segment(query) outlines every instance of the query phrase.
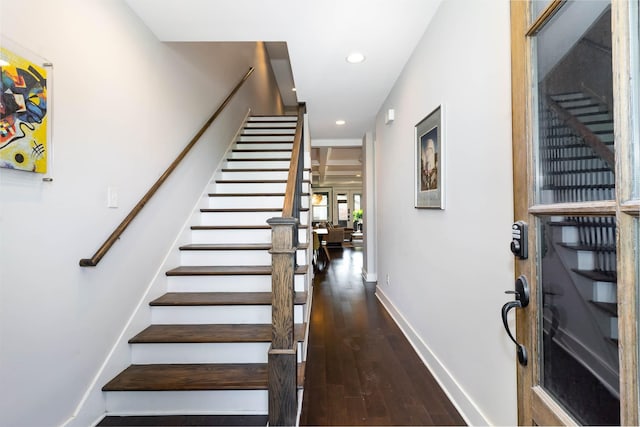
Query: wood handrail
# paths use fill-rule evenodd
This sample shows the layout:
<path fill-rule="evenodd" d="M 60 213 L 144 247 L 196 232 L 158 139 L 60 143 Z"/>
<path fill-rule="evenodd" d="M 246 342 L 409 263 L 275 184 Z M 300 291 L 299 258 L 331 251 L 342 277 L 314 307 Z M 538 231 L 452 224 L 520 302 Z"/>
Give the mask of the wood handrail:
<path fill-rule="evenodd" d="M 117 227 L 91 258 L 84 258 L 80 260 L 79 265 L 83 267 L 96 266 L 138 214 L 185 157 L 200 138 L 208 129 L 213 122 L 221 113 L 255 69 L 251 66 L 243 77 L 237 84 L 214 113 L 166 170 L 135 206 L 132 210 Z"/>
<path fill-rule="evenodd" d="M 284 202 L 283 206 L 282 217 L 293 217 L 296 197 L 300 194 L 296 191 L 297 185 L 300 157 L 300 153 L 302 149 L 302 134 L 305 106 L 303 103 L 298 106 L 298 112 L 296 129 L 292 151 L 291 162 L 288 175 Z"/>
<path fill-rule="evenodd" d="M 614 153 L 604 144 L 600 138 L 568 111 L 561 106 L 549 96 L 547 95 L 546 99 L 547 103 L 553 112 L 555 112 L 562 121 L 568 126 L 577 132 L 583 139 L 588 146 L 593 149 L 596 154 L 614 171 L 615 166 Z"/>

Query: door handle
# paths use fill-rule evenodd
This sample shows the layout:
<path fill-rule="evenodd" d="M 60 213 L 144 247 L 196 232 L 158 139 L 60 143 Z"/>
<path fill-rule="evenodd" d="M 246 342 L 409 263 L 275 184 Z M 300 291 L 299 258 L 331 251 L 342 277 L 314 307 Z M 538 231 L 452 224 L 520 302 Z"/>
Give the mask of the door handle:
<path fill-rule="evenodd" d="M 505 293 L 515 295 L 515 300 L 504 304 L 501 311 L 503 324 L 509 337 L 514 343 L 517 349 L 517 354 L 518 360 L 521 365 L 526 366 L 528 361 L 528 357 L 526 349 L 523 345 L 517 342 L 517 341 L 511 332 L 508 323 L 508 313 L 511 309 L 518 308 L 523 308 L 527 306 L 529 302 L 529 288 L 527 280 L 525 276 L 522 275 L 517 278 L 514 291 L 506 291 Z"/>

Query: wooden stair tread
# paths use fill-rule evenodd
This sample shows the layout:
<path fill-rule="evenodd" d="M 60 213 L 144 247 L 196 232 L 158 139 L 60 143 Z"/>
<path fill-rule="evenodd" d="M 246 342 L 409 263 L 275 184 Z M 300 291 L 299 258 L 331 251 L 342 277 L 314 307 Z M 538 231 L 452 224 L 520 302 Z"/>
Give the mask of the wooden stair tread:
<path fill-rule="evenodd" d="M 277 180 L 252 179 L 248 180 L 238 180 L 222 179 L 218 179 L 214 182 L 219 183 L 250 183 L 259 184 L 264 183 L 268 184 L 275 183 L 287 183 L 287 179 Z M 306 183 L 310 183 L 310 180 L 304 180 L 301 182 Z"/>
<path fill-rule="evenodd" d="M 232 150 L 232 152 L 237 153 L 259 153 L 278 152 L 292 152 L 292 149 L 278 149 L 274 148 L 270 149 L 269 148 L 265 149 L 236 149 Z"/>
<path fill-rule="evenodd" d="M 613 315 L 611 316 L 617 317 L 618 315 L 617 304 L 615 303 L 610 303 L 594 301 L 590 300 L 589 302 L 594 306 L 608 314 Z"/>
<path fill-rule="evenodd" d="M 234 162 L 241 161 L 287 161 L 291 161 L 291 158 L 269 158 L 260 157 L 256 158 L 228 158 L 225 160 Z"/>
<path fill-rule="evenodd" d="M 585 251 L 598 252 L 596 251 L 605 252 L 612 252 L 616 251 L 616 245 L 598 245 L 578 244 L 574 244 L 560 243 L 560 246 L 570 249 L 578 251 Z"/>
<path fill-rule="evenodd" d="M 186 325 L 151 325 L 128 341 L 133 344 L 148 343 L 236 343 L 259 342 L 270 342 L 272 338 L 272 324 L 206 324 Z M 303 342 L 307 324 L 295 324 L 295 341 Z"/>
<path fill-rule="evenodd" d="M 573 185 L 545 185 L 542 189 L 546 190 L 557 189 L 555 190 L 571 189 L 578 188 L 583 189 L 581 188 L 598 189 L 604 189 L 615 188 L 615 184 L 590 184 L 586 186 L 582 184 L 575 184 Z"/>
<path fill-rule="evenodd" d="M 179 248 L 181 250 L 191 250 L 195 251 L 202 250 L 206 251 L 219 250 L 269 250 L 273 246 L 269 243 L 259 243 L 247 244 L 243 243 L 227 244 L 208 244 L 204 243 L 202 244 L 190 244 L 184 245 Z M 304 249 L 308 248 L 308 244 L 299 244 L 297 249 Z"/>
<path fill-rule="evenodd" d="M 580 174 L 598 172 L 612 172 L 612 170 L 608 168 L 593 168 L 591 169 L 579 169 L 567 171 L 561 171 L 545 172 L 546 177 L 547 176 L 554 175 L 561 175 Z"/>
<path fill-rule="evenodd" d="M 211 197 L 284 197 L 286 193 L 209 193 L 208 196 Z M 301 196 L 309 196 L 311 193 L 301 193 Z"/>
<path fill-rule="evenodd" d="M 550 226 L 562 226 L 583 227 L 587 227 L 591 228 L 596 227 L 615 227 L 615 223 L 589 223 L 567 220 L 563 221 L 549 221 L 548 224 Z"/>
<path fill-rule="evenodd" d="M 268 415 L 106 415 L 96 427 L 114 427 L 133 426 L 140 427 L 144 426 L 161 427 L 174 427 L 179 426 L 183 427 L 194 426 L 222 426 L 229 427 L 233 426 L 256 427 L 265 427 L 268 423 Z"/>
<path fill-rule="evenodd" d="M 216 226 L 202 225 L 196 225 L 189 227 L 193 230 L 231 230 L 235 229 L 242 230 L 254 230 L 268 229 L 272 228 L 268 225 L 220 225 Z"/>
<path fill-rule="evenodd" d="M 267 364 L 154 364 L 152 365 L 131 365 L 119 374 L 103 387 L 102 391 L 186 391 L 209 390 L 267 390 L 267 379 L 268 371 Z M 298 386 L 302 388 L 304 367 L 299 364 Z"/>
<path fill-rule="evenodd" d="M 271 305 L 272 299 L 272 292 L 169 292 L 150 302 L 149 306 L 217 306 L 240 305 Z M 294 304 L 300 305 L 306 302 L 307 296 L 307 292 L 295 292 Z"/>
<path fill-rule="evenodd" d="M 166 272 L 166 276 L 204 276 L 227 275 L 270 275 L 272 272 L 272 266 L 267 266 L 180 266 Z M 298 274 L 304 274 L 308 270 L 306 265 L 297 266 L 295 273 Z"/>
<path fill-rule="evenodd" d="M 254 212 L 258 213 L 263 212 L 261 213 L 268 212 L 281 212 L 283 208 L 203 208 L 199 210 L 204 213 L 235 213 L 233 212 L 242 213 L 249 213 Z M 310 209 L 301 207 L 299 210 L 302 211 L 307 211 Z"/>
<path fill-rule="evenodd" d="M 600 157 L 594 154 L 595 155 L 575 156 L 571 156 L 559 158 L 546 159 L 543 161 L 548 162 L 557 162 L 573 160 L 582 160 L 599 159 Z"/>
<path fill-rule="evenodd" d="M 290 170 L 287 168 L 240 168 L 236 169 L 232 168 L 223 168 L 220 172 L 287 172 Z M 313 170 L 310 168 L 305 168 L 304 171 L 310 172 Z"/>
<path fill-rule="evenodd" d="M 192 231 L 193 230 L 252 230 L 271 229 L 271 226 L 267 225 L 220 225 L 216 226 L 202 225 L 191 226 Z M 308 225 L 303 224 L 299 224 L 298 227 L 300 229 L 304 229 L 308 228 Z"/>

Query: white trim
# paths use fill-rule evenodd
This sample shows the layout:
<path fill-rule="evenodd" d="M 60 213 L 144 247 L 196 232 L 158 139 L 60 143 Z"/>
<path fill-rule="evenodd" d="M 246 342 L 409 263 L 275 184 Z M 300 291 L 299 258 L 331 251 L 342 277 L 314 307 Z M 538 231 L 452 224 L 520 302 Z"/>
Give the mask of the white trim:
<path fill-rule="evenodd" d="M 490 425 L 489 421 L 482 413 L 478 407 L 442 363 L 407 320 L 393 304 L 384 293 L 379 286 L 376 291 L 376 296 L 381 303 L 396 323 L 417 353 L 420 358 L 432 374 L 449 399 L 456 408 L 464 420 L 469 425 Z"/>
<path fill-rule="evenodd" d="M 345 138 L 335 139 L 319 139 L 311 139 L 311 147 L 362 147 L 362 140 L 357 138 L 349 139 Z"/>
<path fill-rule="evenodd" d="M 362 277 L 365 282 L 370 283 L 377 283 L 377 274 L 373 273 L 368 273 L 364 267 L 362 270 Z"/>

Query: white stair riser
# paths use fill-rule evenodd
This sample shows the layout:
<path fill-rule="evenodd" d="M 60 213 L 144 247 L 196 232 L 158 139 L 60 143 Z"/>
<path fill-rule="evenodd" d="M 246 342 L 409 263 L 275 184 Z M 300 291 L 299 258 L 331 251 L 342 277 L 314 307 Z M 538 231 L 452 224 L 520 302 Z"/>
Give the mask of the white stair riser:
<path fill-rule="evenodd" d="M 200 225 L 210 226 L 231 225 L 265 225 L 269 219 L 282 216 L 282 210 L 277 211 L 255 212 L 201 212 L 200 219 Z M 301 225 L 308 225 L 308 211 L 302 211 L 299 218 Z"/>
<path fill-rule="evenodd" d="M 271 309 L 271 305 L 259 306 L 235 306 L 155 306 L 151 307 L 151 314 L 152 324 L 258 324 L 271 323 L 272 319 Z M 297 323 L 304 323 L 303 307 L 297 304 L 294 308 L 294 321 Z"/>
<path fill-rule="evenodd" d="M 268 410 L 268 396 L 266 390 L 213 390 L 209 391 L 166 391 L 106 392 L 106 410 L 111 415 L 152 415 L 175 414 L 222 414 L 233 415 L 266 414 Z"/>
<path fill-rule="evenodd" d="M 256 128 L 291 128 L 296 129 L 296 122 L 284 122 L 286 123 L 278 122 L 249 122 L 245 125 L 245 129 Z"/>
<path fill-rule="evenodd" d="M 261 158 L 278 159 L 291 159 L 291 151 L 287 151 L 283 152 L 277 151 L 254 152 L 246 151 L 234 151 L 230 154 L 229 158 L 234 159 L 254 159 L 257 157 Z"/>
<path fill-rule="evenodd" d="M 611 116 L 607 113 L 602 113 L 604 114 L 596 114 L 588 116 L 581 117 L 580 120 L 581 122 L 586 124 L 589 123 L 599 121 L 609 120 L 613 120 Z"/>
<path fill-rule="evenodd" d="M 238 151 L 249 150 L 278 150 L 283 149 L 288 150 L 292 150 L 293 146 L 293 143 L 279 143 L 245 143 L 237 144 L 233 149 Z"/>
<path fill-rule="evenodd" d="M 266 136 L 257 135 L 255 136 L 240 136 L 238 141 L 243 142 L 293 142 L 294 139 L 294 135 L 272 136 Z"/>
<path fill-rule="evenodd" d="M 577 261 L 578 269 L 583 270 L 594 270 L 594 253 L 587 251 L 577 251 L 577 256 L 578 260 Z"/>
<path fill-rule="evenodd" d="M 237 229 L 231 230 L 223 229 L 221 230 L 192 230 L 192 243 L 218 243 L 222 244 L 231 243 L 271 243 L 271 229 L 251 229 L 247 230 Z"/>
<path fill-rule="evenodd" d="M 227 170 L 220 173 L 218 179 L 229 180 L 288 180 L 288 170 L 268 171 L 263 170 L 249 171 L 244 170 L 238 171 L 231 171 Z M 310 181 L 310 176 L 308 171 L 303 172 L 303 180 Z"/>
<path fill-rule="evenodd" d="M 288 171 L 285 170 L 281 171 L 262 171 L 248 172 L 244 171 L 232 172 L 227 171 L 220 173 L 219 179 L 226 180 L 287 180 L 288 176 Z"/>
<path fill-rule="evenodd" d="M 263 161 L 238 160 L 234 161 L 229 161 L 225 162 L 224 169 L 288 169 L 290 165 L 290 161 Z"/>
<path fill-rule="evenodd" d="M 226 225 L 266 225 L 268 219 L 282 216 L 281 211 L 269 211 L 265 212 L 201 212 L 200 217 L 200 224 L 209 226 Z"/>
<path fill-rule="evenodd" d="M 599 135 L 600 140 L 604 143 L 613 143 L 614 141 L 614 135 L 612 132 L 611 134 L 607 134 Z"/>
<path fill-rule="evenodd" d="M 210 251 L 198 250 L 183 250 L 181 253 L 181 265 L 186 266 L 240 266 L 263 265 L 271 265 L 272 261 L 272 255 L 266 250 L 214 250 Z M 296 253 L 297 265 L 306 265 L 305 257 L 306 253 L 304 249 L 299 249 Z"/>
<path fill-rule="evenodd" d="M 220 194 L 239 193 L 284 193 L 286 188 L 286 183 L 215 183 L 215 192 Z"/>
<path fill-rule="evenodd" d="M 240 229 L 224 229 L 222 230 L 192 230 L 192 243 L 218 243 L 222 244 L 233 243 L 271 243 L 271 229 L 244 230 Z M 301 228 L 298 235 L 299 243 L 308 243 L 307 229 Z"/>
<path fill-rule="evenodd" d="M 587 124 L 587 126 L 590 130 L 594 132 L 599 131 L 609 131 L 613 132 L 614 128 L 613 122 L 609 122 L 607 123 L 591 124 Z"/>
<path fill-rule="evenodd" d="M 610 303 L 617 303 L 617 287 L 615 283 L 597 281 L 593 283 L 593 300 L 597 302 Z"/>
<path fill-rule="evenodd" d="M 219 197 L 209 197 L 208 203 L 208 207 L 214 209 L 224 209 L 237 208 L 241 209 L 258 208 L 282 208 L 284 203 L 284 196 L 257 196 L 243 197 L 233 196 L 223 197 L 217 196 Z"/>
<path fill-rule="evenodd" d="M 173 364 L 196 363 L 268 363 L 268 353 L 271 342 L 247 342 L 245 343 L 165 343 L 132 344 L 132 364 Z M 298 343 L 298 362 L 302 362 L 302 344 Z"/>
<path fill-rule="evenodd" d="M 619 339 L 618 330 L 618 318 L 616 317 L 611 317 L 610 320 L 610 338 L 613 339 Z"/>
<path fill-rule="evenodd" d="M 562 226 L 562 233 L 561 242 L 567 244 L 575 244 L 579 243 L 579 235 L 578 228 L 574 226 Z"/>
<path fill-rule="evenodd" d="M 245 128 L 243 131 L 243 135 L 272 135 L 276 134 L 281 135 L 279 134 L 286 135 L 295 135 L 295 127 L 287 129 L 259 129 Z"/>
<path fill-rule="evenodd" d="M 168 276 L 168 292 L 271 292 L 272 286 L 272 279 L 270 275 L 224 275 L 220 276 Z M 305 289 L 305 276 L 297 273 L 294 277 L 294 290 L 302 293 Z"/>

